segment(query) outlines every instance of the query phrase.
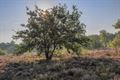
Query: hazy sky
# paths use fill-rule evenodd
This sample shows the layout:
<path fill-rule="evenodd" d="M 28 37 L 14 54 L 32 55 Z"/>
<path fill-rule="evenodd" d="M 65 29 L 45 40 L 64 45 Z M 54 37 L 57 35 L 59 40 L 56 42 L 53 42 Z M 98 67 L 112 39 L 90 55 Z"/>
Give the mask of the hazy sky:
<path fill-rule="evenodd" d="M 118 20 L 116 19 L 120 18 L 120 0 L 0 0 L 0 42 L 10 42 L 12 39 L 12 35 L 16 33 L 13 32 L 21 29 L 20 23 L 21 24 L 26 23 L 27 18 L 26 17 L 26 6 L 30 7 L 30 9 L 33 9 L 35 3 L 36 4 L 40 7 L 40 8 L 45 9 L 53 6 L 58 4 L 59 3 L 66 3 L 69 9 L 73 6 L 71 5 L 76 5 L 79 9 L 79 10 L 83 12 L 83 14 L 81 18 L 82 22 L 84 22 L 87 26 L 86 25 L 87 34 L 98 34 L 100 30 L 104 29 L 108 31 L 109 32 L 114 33 L 115 31 L 115 29 L 111 26 Z"/>

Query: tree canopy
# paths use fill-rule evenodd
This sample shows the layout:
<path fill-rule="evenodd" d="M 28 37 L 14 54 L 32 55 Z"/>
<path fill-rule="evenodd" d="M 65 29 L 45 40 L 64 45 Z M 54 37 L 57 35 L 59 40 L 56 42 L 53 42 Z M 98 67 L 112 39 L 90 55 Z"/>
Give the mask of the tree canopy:
<path fill-rule="evenodd" d="M 114 47 L 115 48 L 120 47 L 120 31 L 118 31 L 115 35 L 114 39 L 110 42 L 110 47 Z M 116 29 L 120 29 L 120 19 L 118 19 L 118 21 L 112 26 Z"/>
<path fill-rule="evenodd" d="M 114 29 L 120 29 L 120 19 L 118 19 L 118 21 L 114 24 L 116 25 L 112 25 L 116 28 Z"/>
<path fill-rule="evenodd" d="M 15 36 L 13 37 L 16 39 L 22 38 L 21 39 L 23 43 L 25 43 L 28 48 L 29 46 L 29 50 L 31 50 L 35 48 L 39 53 L 44 53 L 47 59 L 51 59 L 55 50 L 64 46 L 65 48 L 70 49 L 74 51 L 76 51 L 77 47 L 83 46 L 87 46 L 88 40 L 89 40 L 85 35 L 85 24 L 83 24 L 80 20 L 81 15 L 82 13 L 78 11 L 78 10 L 75 5 L 72 7 L 72 11 L 68 10 L 66 6 L 67 5 L 57 5 L 59 6 L 55 6 L 52 8 L 44 10 L 38 8 L 38 6 L 35 6 L 35 10 L 32 11 L 27 8 L 27 15 L 29 16 L 27 24 L 22 24 L 21 27 L 22 25 L 25 29 L 26 30 L 17 31 Z"/>

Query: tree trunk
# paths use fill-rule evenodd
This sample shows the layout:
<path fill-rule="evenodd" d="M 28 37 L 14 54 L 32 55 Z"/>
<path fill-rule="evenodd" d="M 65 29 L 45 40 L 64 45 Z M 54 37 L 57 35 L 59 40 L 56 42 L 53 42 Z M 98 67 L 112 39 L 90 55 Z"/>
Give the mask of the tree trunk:
<path fill-rule="evenodd" d="M 47 52 L 45 54 L 46 60 L 51 60 L 53 55 L 54 54 L 51 54 Z"/>
<path fill-rule="evenodd" d="M 47 46 L 47 48 L 45 52 L 46 60 L 51 60 L 53 56 L 53 54 L 55 50 L 56 46 L 54 42 L 54 47 L 52 51 L 50 53 L 49 46 Z"/>

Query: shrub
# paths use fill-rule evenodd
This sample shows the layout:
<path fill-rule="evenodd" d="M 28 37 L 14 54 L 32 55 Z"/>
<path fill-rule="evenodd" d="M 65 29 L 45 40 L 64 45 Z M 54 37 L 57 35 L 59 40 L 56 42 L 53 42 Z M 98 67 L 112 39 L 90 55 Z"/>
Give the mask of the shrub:
<path fill-rule="evenodd" d="M 5 53 L 1 48 L 0 51 L 0 55 L 5 55 Z"/>

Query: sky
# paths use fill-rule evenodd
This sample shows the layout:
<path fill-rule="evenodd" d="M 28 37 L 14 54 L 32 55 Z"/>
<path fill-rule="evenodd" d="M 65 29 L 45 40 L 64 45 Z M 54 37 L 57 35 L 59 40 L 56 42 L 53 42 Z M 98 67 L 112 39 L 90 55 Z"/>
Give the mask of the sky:
<path fill-rule="evenodd" d="M 54 6 L 60 3 L 62 4 L 66 4 L 69 10 L 70 10 L 73 5 L 76 5 L 80 12 L 81 10 L 83 14 L 80 19 L 85 25 L 86 23 L 86 29 L 87 33 L 85 34 L 89 35 L 94 34 L 98 34 L 100 30 L 106 29 L 105 30 L 111 33 L 115 33 L 115 31 L 116 31 L 112 25 L 120 18 L 120 0 L 0 0 L 0 42 L 10 42 L 12 40 L 12 36 L 15 35 L 15 31 L 21 30 L 22 26 L 21 28 L 20 24 L 26 24 L 27 18 L 26 11 L 26 7 L 27 5 L 30 9 L 34 9 L 34 6 L 35 4 L 39 6 L 39 8 L 44 9 L 46 9 Z"/>

